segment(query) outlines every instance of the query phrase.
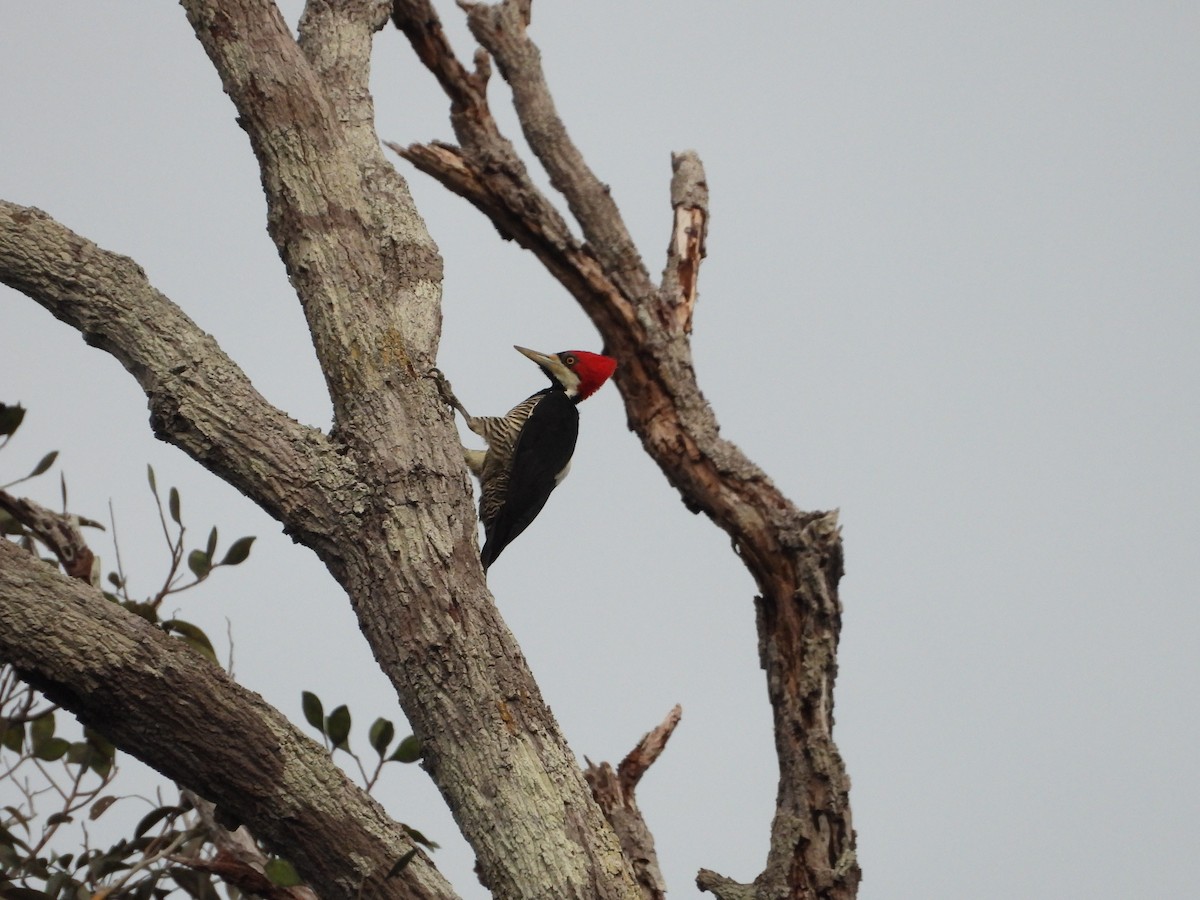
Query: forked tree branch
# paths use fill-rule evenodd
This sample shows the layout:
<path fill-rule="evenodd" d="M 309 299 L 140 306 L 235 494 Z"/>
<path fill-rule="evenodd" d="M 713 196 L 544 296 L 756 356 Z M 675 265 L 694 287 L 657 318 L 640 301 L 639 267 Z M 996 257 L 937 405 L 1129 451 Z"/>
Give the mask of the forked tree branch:
<path fill-rule="evenodd" d="M 96 558 L 84 539 L 77 520 L 70 516 L 57 513 L 25 498 L 16 497 L 0 489 L 0 510 L 4 510 L 53 552 L 68 576 L 94 585 L 98 584 Z"/>
<path fill-rule="evenodd" d="M 608 188 L 592 172 L 559 117 L 541 68 L 540 52 L 528 36 L 531 0 L 509 0 L 497 4 L 463 3 L 469 28 L 482 47 L 489 52 L 512 91 L 514 105 L 525 137 L 549 177 L 553 187 L 563 195 L 584 236 L 610 274 L 628 294 L 645 293 L 651 286 L 651 281 Z"/>
<path fill-rule="evenodd" d="M 310 0 L 297 42 L 268 0 L 183 0 L 194 30 L 218 71 L 259 161 L 271 233 L 301 301 L 335 409 L 332 439 L 297 425 L 258 396 L 213 341 L 149 286 L 135 264 L 97 248 L 33 210 L 0 206 L 0 279 L 27 293 L 126 364 L 150 397 L 155 430 L 248 494 L 319 554 L 345 589 L 423 747 L 425 764 L 478 855 L 483 879 L 498 897 L 629 898 L 644 895 L 486 590 L 474 545 L 473 516 L 453 424 L 420 374 L 434 360 L 440 324 L 440 260 L 401 180 L 382 159 L 374 133 L 366 67 L 372 32 L 383 23 L 386 5 L 375 0 Z M 392 14 L 451 98 L 451 118 L 460 146 L 411 147 L 401 153 L 486 212 L 501 233 L 531 249 L 582 305 L 621 364 L 617 377 L 631 427 L 691 509 L 704 512 L 726 531 L 756 581 L 760 653 L 774 714 L 780 783 L 767 866 L 751 888 L 705 874 L 697 883 L 723 896 L 851 898 L 859 881 L 844 770 L 832 738 L 832 696 L 840 618 L 841 546 L 834 514 L 800 512 L 735 446 L 719 437 L 716 419 L 695 382 L 689 338 L 708 216 L 703 170 L 694 154 L 676 156 L 669 246 L 663 282 L 653 285 L 604 184 L 585 166 L 549 100 L 536 49 L 527 36 L 528 1 L 468 8 L 468 22 L 512 87 L 526 138 L 575 215 L 583 242 L 536 187 L 487 107 L 488 55 L 480 53 L 471 72 L 454 58 L 427 1 L 397 0 Z M 3 648 L 75 710 L 126 745 L 154 752 L 123 720 L 141 669 L 105 669 L 113 693 L 87 692 L 89 674 L 69 672 L 56 642 L 42 669 L 15 644 Z M 325 896 L 355 896 L 359 888 L 345 876 L 350 862 L 374 885 L 387 855 L 337 858 L 323 846 L 320 860 L 294 860 Z M 83 607 L 79 595 L 63 595 L 83 636 L 90 616 L 122 615 L 110 605 Z M 35 628 L 27 603 L 5 604 L 6 636 Z M 298 843 L 297 854 L 317 854 L 327 821 Z M 270 812 L 251 797 L 230 795 L 227 804 L 249 806 L 247 822 Z M 321 783 L 289 783 L 307 801 L 329 787 Z M 403 896 L 447 896 L 405 879 Z M 284 842 L 288 835 L 255 825 L 263 839 Z M 237 696 L 230 707 L 254 707 L 254 696 Z M 175 772 L 182 762 L 169 756 L 158 767 Z M 254 726 L 263 741 L 283 732 Z M 0 575 L 17 573 L 6 557 Z M 194 786 L 213 798 L 212 784 Z"/>
<path fill-rule="evenodd" d="M 108 351 L 132 373 L 147 395 L 155 435 L 176 445 L 254 500 L 307 543 L 330 531 L 330 521 L 337 516 L 326 500 L 327 493 L 344 489 L 351 475 L 320 432 L 296 423 L 264 399 L 241 370 L 184 312 L 150 284 L 143 270 L 132 259 L 105 250 L 68 229 L 43 212 L 0 200 L 0 282 L 29 295 L 59 319 L 79 330 L 87 342 Z M 322 491 L 312 481 L 318 472 L 327 479 Z"/>
<path fill-rule="evenodd" d="M 677 704 L 660 725 L 644 736 L 622 761 L 616 771 L 607 761 L 597 765 L 586 759 L 585 776 L 598 803 L 617 833 L 626 856 L 631 860 L 646 900 L 662 900 L 666 895 L 666 885 L 658 863 L 653 836 L 637 804 L 635 794 L 637 784 L 648 769 L 660 756 L 681 717 L 682 709 Z"/>
<path fill-rule="evenodd" d="M 334 429 L 329 438 L 300 427 L 247 392 L 228 394 L 245 381 L 215 345 L 151 289 L 128 260 L 118 280 L 136 294 L 141 312 L 165 311 L 179 333 L 136 328 L 122 292 L 70 291 L 71 278 L 103 282 L 103 268 L 114 259 L 71 235 L 65 286 L 39 279 L 55 249 L 21 234 L 30 223 L 49 223 L 45 216 L 15 209 L 21 221 L 0 238 L 20 248 L 5 280 L 57 312 L 116 355 L 139 377 L 157 411 L 156 429 L 264 505 L 320 557 L 347 592 L 374 655 L 393 684 L 422 750 L 422 761 L 478 856 L 480 877 L 499 899 L 548 896 L 561 900 L 632 900 L 640 895 L 630 865 L 597 805 L 484 581 L 475 540 L 476 521 L 455 428 L 423 370 L 433 362 L 439 334 L 441 261 L 399 175 L 385 162 L 373 131 L 366 71 L 372 32 L 387 20 L 380 0 L 310 0 L 296 41 L 269 0 L 183 0 L 190 23 L 220 75 L 260 165 L 271 234 L 299 297 L 334 406 Z M 357 896 L 355 886 L 325 870 L 314 886 L 328 898 Z M 86 717 L 91 699 L 66 682 L 58 686 Z M 294 481 L 311 491 L 303 504 L 289 489 Z M 311 832 L 307 853 L 321 853 L 319 832 Z M 213 796 L 209 784 L 191 783 L 200 794 Z"/>
<path fill-rule="evenodd" d="M 464 3 L 469 27 L 509 84 L 524 136 L 575 216 L 586 242 L 577 241 L 521 166 L 491 164 L 510 155 L 511 143 L 500 134 L 484 98 L 471 90 L 465 68 L 453 61 L 447 41 L 426 38 L 442 30 L 428 0 L 395 0 L 393 16 L 450 96 L 457 147 L 443 143 L 392 149 L 483 211 L 503 234 L 531 250 L 578 301 L 603 336 L 605 351 L 622 360 L 616 376 L 631 427 L 691 510 L 705 513 L 732 537 L 734 548 L 756 581 L 759 646 L 773 712 L 780 776 L 767 865 L 752 887 L 707 872 L 697 884 L 722 896 L 793 897 L 847 900 L 856 894 L 859 877 L 844 765 L 832 739 L 834 679 L 842 612 L 837 590 L 843 567 L 836 513 L 800 511 L 736 446 L 720 437 L 716 418 L 696 383 L 689 339 L 697 297 L 698 268 L 706 250 L 707 187 L 702 165 L 694 152 L 675 155 L 671 194 L 673 220 L 662 284 L 652 285 L 606 186 L 588 169 L 553 107 L 536 48 L 528 34 L 529 0 L 507 0 L 491 5 Z M 471 129 L 466 129 L 456 109 L 463 94 L 471 96 Z"/>

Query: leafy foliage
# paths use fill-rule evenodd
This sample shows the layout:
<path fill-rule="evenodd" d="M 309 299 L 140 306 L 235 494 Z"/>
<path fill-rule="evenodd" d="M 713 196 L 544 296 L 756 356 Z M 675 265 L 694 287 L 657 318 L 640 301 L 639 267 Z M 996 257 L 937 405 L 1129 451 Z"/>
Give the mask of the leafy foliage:
<path fill-rule="evenodd" d="M 217 880 L 208 863 L 222 832 L 229 834 L 218 810 L 182 791 L 174 804 L 116 792 L 121 758 L 107 738 L 64 715 L 6 665 L 0 667 L 0 790 L 15 801 L 0 807 L 0 897 L 22 900 L 85 898 L 159 900 L 181 894 L 200 900 L 217 900 Z M 221 665 L 212 642 L 202 628 L 177 616 L 163 619 L 159 613 L 166 598 L 196 588 L 218 568 L 239 565 L 248 560 L 255 537 L 241 537 L 228 546 L 218 560 L 219 536 L 216 526 L 210 527 L 203 545 L 189 549 L 182 496 L 176 487 L 167 488 L 165 507 L 153 467 L 147 466 L 147 481 L 156 505 L 168 555 L 166 573 L 150 596 L 134 596 L 121 562 L 113 524 L 115 569 L 104 577 L 105 597 L 177 638 L 215 665 Z M 366 789 L 371 791 L 387 761 L 413 762 L 420 756 L 415 736 L 407 737 L 388 755 L 397 734 L 392 721 L 377 717 L 369 729 L 368 742 L 378 758 L 370 775 L 351 746 L 352 714 L 345 703 L 326 714 L 317 694 L 304 691 L 301 700 L 305 720 L 319 732 L 329 753 L 340 751 L 354 758 Z M 0 534 L 47 559 L 36 530 L 0 507 Z M 260 849 L 262 874 L 280 889 L 302 883 L 292 863 Z M 86 824 L 125 816 L 131 827 L 109 847 L 92 846 Z M 7 444 L 25 419 L 25 409 L 0 403 L 0 450 Z M 1 490 L 46 473 L 58 457 L 49 452 L 26 477 L 5 485 Z M 240 889 L 229 883 L 224 893 L 235 900 L 243 895 Z M 415 848 L 396 863 L 397 873 L 413 858 Z M 63 517 L 67 516 L 67 487 L 61 478 Z M 415 841 L 436 847 L 413 828 L 408 830 Z M 98 523 L 70 515 L 75 523 L 100 527 Z M 151 807 L 135 820 L 139 805 Z"/>
<path fill-rule="evenodd" d="M 140 898 L 163 898 L 182 885 L 171 875 L 179 867 L 166 864 L 168 856 L 204 842 L 204 831 L 188 814 L 191 807 L 183 803 L 157 806 L 142 817 L 130 837 L 120 839 L 107 848 L 91 847 L 83 823 L 95 822 L 117 804 L 132 810 L 140 800 L 111 793 L 119 770 L 116 749 L 98 733 L 71 723 L 72 736 L 58 735 L 59 711 L 44 701 L 33 689 L 20 683 L 11 668 L 0 669 L 0 757 L 3 767 L 3 782 L 14 789 L 14 801 L 0 811 L 0 896 L 34 899 L 97 895 Z M 82 847 L 73 852 L 62 852 L 58 845 L 71 841 L 73 847 L 82 834 Z M 191 896 L 213 896 L 210 883 L 206 890 Z"/>
<path fill-rule="evenodd" d="M 197 815 L 190 800 L 167 803 L 119 794 L 114 790 L 120 769 L 118 752 L 102 734 L 80 725 L 23 682 L 10 666 L 0 666 L 0 794 L 12 800 L 0 808 L 0 896 L 31 900 L 84 897 L 161 899 L 180 891 L 198 900 L 218 897 L 212 874 L 179 862 L 198 858 L 211 845 L 212 827 Z M 170 553 L 168 571 L 159 589 L 147 599 L 132 597 L 116 551 L 117 571 L 107 574 L 107 598 L 171 633 L 218 665 L 212 643 L 200 627 L 176 618 L 161 621 L 158 611 L 165 597 L 195 587 L 220 566 L 245 562 L 254 538 L 243 538 L 233 544 L 219 563 L 212 562 L 217 550 L 217 530 L 213 527 L 204 548 L 190 553 L 192 580 L 183 580 L 180 571 L 185 532 L 180 492 L 172 486 L 168 495 L 169 528 L 152 469 L 148 474 Z M 131 833 L 107 847 L 93 846 L 87 827 L 116 809 L 127 818 L 141 805 L 152 807 L 135 820 Z M 19 504 L 0 514 L 0 532 L 48 561 L 36 526 L 20 519 Z M 25 418 L 25 409 L 0 403 L 0 449 L 13 437 Z M 45 454 L 29 475 L 4 485 L 3 490 L 47 472 L 58 458 L 56 453 Z M 62 477 L 63 519 L 98 527 L 98 523 L 66 514 L 67 488 Z"/>
<path fill-rule="evenodd" d="M 376 783 L 385 764 L 394 761 L 410 763 L 420 758 L 419 741 L 412 734 L 402 740 L 390 757 L 387 752 L 395 738 L 395 726 L 390 720 L 380 717 L 375 719 L 368 731 L 368 741 L 378 758 L 369 776 L 361 758 L 350 746 L 350 734 L 352 718 L 349 708 L 344 704 L 338 706 L 328 716 L 324 716 L 324 704 L 316 694 L 310 691 L 303 691 L 301 697 L 302 710 L 307 722 L 321 735 L 329 752 L 340 750 L 349 754 L 356 762 L 366 790 L 370 792 Z"/>

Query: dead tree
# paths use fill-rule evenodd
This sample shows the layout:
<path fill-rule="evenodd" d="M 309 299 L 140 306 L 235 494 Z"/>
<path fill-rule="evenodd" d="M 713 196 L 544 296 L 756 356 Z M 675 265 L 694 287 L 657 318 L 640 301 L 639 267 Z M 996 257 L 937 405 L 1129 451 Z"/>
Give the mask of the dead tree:
<path fill-rule="evenodd" d="M 38 210 L 0 201 L 0 280 L 26 294 L 122 363 L 147 393 L 154 432 L 250 497 L 323 561 L 343 589 L 423 748 L 423 762 L 477 855 L 481 881 L 499 898 L 652 898 L 664 895 L 649 828 L 636 807 L 634 788 L 679 719 L 675 712 L 614 770 L 605 764 L 580 771 L 491 597 L 478 558 L 471 493 L 451 417 L 425 373 L 435 364 L 440 328 L 442 262 L 401 177 L 379 143 L 367 78 L 373 34 L 392 19 L 445 91 L 457 142 L 390 148 L 481 210 L 503 236 L 532 251 L 592 319 L 608 353 L 622 360 L 616 378 L 631 428 L 687 505 L 723 529 L 755 581 L 760 656 L 774 718 L 780 782 L 766 868 L 749 886 L 702 869 L 696 884 L 722 898 L 851 898 L 859 881 L 845 770 L 831 736 L 842 556 L 835 513 L 799 511 L 719 430 L 695 377 L 689 344 L 708 215 L 704 168 L 691 151 L 673 157 L 665 268 L 657 283 L 631 240 L 608 188 L 588 168 L 555 111 L 528 28 L 529 0 L 463 6 L 479 47 L 470 69 L 455 57 L 427 0 L 310 0 L 294 37 L 270 0 L 183 0 L 186 15 L 233 101 L 260 167 L 270 231 L 300 300 L 333 404 L 334 423 L 328 434 L 298 424 L 266 401 L 220 347 L 150 283 L 134 261 L 98 247 Z M 93 728 L 240 821 L 291 861 L 321 897 L 454 897 L 455 893 L 421 852 L 393 879 L 386 874 L 413 846 L 407 835 L 276 711 L 195 655 L 111 604 L 86 584 L 55 575 L 12 544 L 0 543 L 0 657 Z M 493 63 L 508 84 L 526 139 L 581 230 L 580 241 L 539 188 L 491 115 L 485 91 Z"/>

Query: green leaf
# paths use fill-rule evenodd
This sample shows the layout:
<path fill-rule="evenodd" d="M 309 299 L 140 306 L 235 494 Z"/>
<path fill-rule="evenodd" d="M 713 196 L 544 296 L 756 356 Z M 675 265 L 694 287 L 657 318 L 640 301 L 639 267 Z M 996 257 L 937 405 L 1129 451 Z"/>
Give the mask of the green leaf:
<path fill-rule="evenodd" d="M 30 849 L 29 845 L 13 834 L 6 828 L 0 824 L 0 844 L 8 844 L 28 852 Z"/>
<path fill-rule="evenodd" d="M 215 900 L 219 896 L 213 885 L 212 875 L 203 873 L 181 866 L 171 866 L 166 871 L 178 887 L 184 892 L 182 896 L 193 898 L 197 900 Z M 163 898 L 174 893 L 161 889 L 155 889 L 154 898 Z M 240 892 L 230 891 L 228 896 L 235 897 L 245 897 Z M 140 897 L 135 900 L 146 900 Z"/>
<path fill-rule="evenodd" d="M 210 572 L 212 567 L 210 555 L 204 551 L 198 549 L 194 549 L 189 553 L 187 561 L 188 566 L 192 573 L 198 580 L 202 580 L 207 577 Z"/>
<path fill-rule="evenodd" d="M 351 726 L 351 715 L 347 706 L 343 704 L 332 711 L 327 719 L 325 732 L 334 747 L 349 750 L 348 738 Z"/>
<path fill-rule="evenodd" d="M 94 802 L 89 810 L 89 819 L 94 820 L 99 818 L 118 798 L 111 795 L 107 795 L 99 798 Z"/>
<path fill-rule="evenodd" d="M 177 488 L 171 487 L 169 493 L 168 507 L 171 518 L 178 524 L 181 524 L 180 497 Z"/>
<path fill-rule="evenodd" d="M 209 559 L 211 565 L 211 560 L 215 553 L 218 537 L 218 532 L 216 526 L 213 526 L 210 532 L 207 543 L 205 552 Z"/>
<path fill-rule="evenodd" d="M 18 867 L 23 865 L 25 859 L 11 846 L 0 839 L 0 873 L 11 871 L 15 871 Z M 0 880 L 0 889 L 9 890 L 10 881 L 5 880 Z M 5 892 L 5 898 L 12 896 Z"/>
<path fill-rule="evenodd" d="M 255 539 L 254 535 L 240 538 L 232 544 L 226 553 L 220 564 L 223 565 L 237 565 L 243 562 L 248 558 L 251 546 Z"/>
<path fill-rule="evenodd" d="M 47 739 L 34 749 L 34 756 L 39 759 L 45 761 L 55 761 L 63 757 L 70 748 L 71 744 L 64 739 L 57 737 L 52 737 Z"/>
<path fill-rule="evenodd" d="M 53 713 L 48 713 L 33 720 L 29 723 L 29 734 L 32 747 L 35 753 L 48 740 L 54 735 L 55 725 Z"/>
<path fill-rule="evenodd" d="M 93 880 L 97 880 L 113 873 L 131 868 L 130 864 L 126 862 L 114 853 L 117 848 L 113 847 L 113 850 L 98 857 L 89 863 L 89 875 Z"/>
<path fill-rule="evenodd" d="M 9 750 L 16 753 L 21 752 L 24 743 L 25 729 L 24 723 L 13 723 L 9 722 L 0 734 L 0 745 Z"/>
<path fill-rule="evenodd" d="M 400 873 L 412 860 L 416 855 L 418 851 L 416 847 L 414 847 L 401 856 L 388 872 L 384 880 L 389 879 Z"/>
<path fill-rule="evenodd" d="M 88 742 L 88 760 L 85 765 L 102 778 L 107 778 L 108 774 L 113 767 L 113 762 L 116 757 L 116 749 L 102 733 L 84 727 L 83 733 Z"/>
<path fill-rule="evenodd" d="M 281 858 L 273 858 L 267 862 L 264 868 L 265 873 L 272 883 L 280 887 L 291 887 L 303 883 L 298 874 L 290 862 Z"/>
<path fill-rule="evenodd" d="M 323 706 L 318 696 L 308 691 L 302 691 L 302 708 L 306 721 L 323 735 L 325 734 Z"/>
<path fill-rule="evenodd" d="M 30 814 L 24 814 L 21 810 L 14 806 L 10 805 L 3 806 L 3 811 L 8 814 L 12 823 L 19 825 L 29 834 L 29 822 L 33 816 L 33 812 L 31 809 Z M 0 828 L 0 840 L 3 840 L 7 833 L 2 825 Z"/>
<path fill-rule="evenodd" d="M 153 624 L 158 622 L 158 612 L 150 602 L 131 601 L 123 601 L 118 599 L 118 602 L 128 611 L 140 617 Z"/>
<path fill-rule="evenodd" d="M 19 405 L 11 405 L 0 403 L 0 436 L 11 436 L 19 427 L 27 411 Z"/>
<path fill-rule="evenodd" d="M 178 806 L 162 806 L 153 810 L 141 819 L 134 831 L 134 836 L 139 838 L 161 821 L 169 816 L 176 816 L 180 811 Z"/>
<path fill-rule="evenodd" d="M 395 734 L 394 724 L 383 718 L 377 718 L 369 730 L 369 740 L 371 745 L 380 757 L 384 756 Z"/>
<path fill-rule="evenodd" d="M 410 735 L 401 741 L 396 750 L 389 759 L 405 763 L 412 763 L 417 761 L 421 756 L 420 742 L 415 735 Z"/>
<path fill-rule="evenodd" d="M 191 623 L 177 619 L 171 619 L 162 623 L 163 630 L 176 633 L 187 643 L 216 665 L 220 664 L 210 640 L 202 629 Z"/>
<path fill-rule="evenodd" d="M 67 871 L 58 871 L 49 878 L 45 884 L 46 894 L 52 898 L 58 898 L 67 882 L 74 882 Z M 57 860 L 54 861 L 60 865 L 64 865 Z"/>
<path fill-rule="evenodd" d="M 433 850 L 439 849 L 439 845 L 425 837 L 419 830 L 407 825 L 403 825 L 404 829 L 413 840 Z"/>
<path fill-rule="evenodd" d="M 0 534 L 17 535 L 21 535 L 25 534 L 25 530 L 24 526 L 4 510 L 0 510 Z"/>
<path fill-rule="evenodd" d="M 56 450 L 48 453 L 40 460 L 28 477 L 31 478 L 41 475 L 52 466 L 58 455 L 58 451 Z"/>
<path fill-rule="evenodd" d="M 100 733 L 90 728 L 84 728 L 84 735 L 89 745 L 102 756 L 108 759 L 115 758 L 116 748 L 112 743 Z"/>
<path fill-rule="evenodd" d="M 157 498 L 158 494 L 157 490 L 155 473 L 151 465 L 147 463 L 147 472 L 148 482 L 153 495 Z"/>

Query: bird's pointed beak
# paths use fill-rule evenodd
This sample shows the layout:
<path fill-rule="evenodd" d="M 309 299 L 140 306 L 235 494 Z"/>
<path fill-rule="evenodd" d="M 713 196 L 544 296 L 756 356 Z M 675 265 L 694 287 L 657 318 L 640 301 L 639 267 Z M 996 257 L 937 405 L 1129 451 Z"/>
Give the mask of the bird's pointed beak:
<path fill-rule="evenodd" d="M 542 367 L 548 366 L 561 365 L 556 356 L 544 354 L 515 344 L 513 348 Z"/>
<path fill-rule="evenodd" d="M 515 349 L 531 360 L 535 362 L 552 381 L 560 385 L 567 391 L 568 395 L 574 397 L 579 385 L 579 377 L 566 366 L 556 354 L 545 354 L 514 344 Z"/>

